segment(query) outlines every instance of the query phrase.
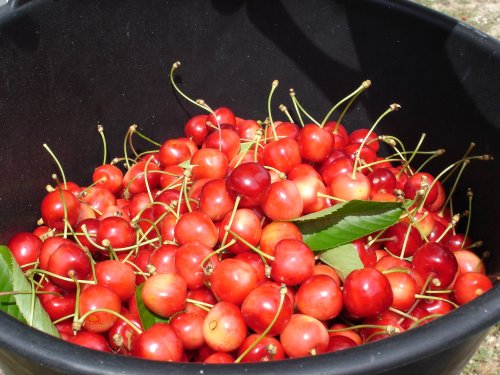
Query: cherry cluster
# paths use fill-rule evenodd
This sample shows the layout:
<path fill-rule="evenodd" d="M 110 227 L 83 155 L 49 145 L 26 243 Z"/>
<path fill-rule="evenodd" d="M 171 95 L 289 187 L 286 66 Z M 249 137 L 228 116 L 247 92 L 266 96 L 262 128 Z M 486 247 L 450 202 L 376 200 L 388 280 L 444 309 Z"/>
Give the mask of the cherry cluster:
<path fill-rule="evenodd" d="M 195 102 L 209 112 L 191 117 L 185 125 L 183 137 L 166 140 L 151 151 L 138 153 L 130 142 L 134 133 L 143 136 L 133 125 L 125 137 L 132 154 L 95 168 L 90 186 L 83 187 L 55 176 L 55 187 L 50 186 L 41 204 L 41 222 L 33 232 L 16 233 L 7 245 L 29 279 L 34 281 L 39 299 L 64 340 L 93 349 L 154 360 L 223 363 L 279 360 L 336 351 L 378 340 L 429 322 L 484 293 L 493 286 L 468 234 L 457 233 L 455 224 L 462 215 L 455 215 L 441 181 L 467 165 L 474 157 L 466 156 L 437 176 L 409 166 L 418 151 L 407 152 L 395 137 L 377 136 L 373 129 L 358 129 L 348 133 L 340 121 L 304 123 L 301 117 L 295 123 L 284 106 L 280 106 L 290 121 L 241 119 L 225 106 L 212 110 L 201 100 Z M 324 262 L 307 245 L 294 219 L 351 200 L 400 202 L 405 211 L 396 224 L 353 242 L 363 266 L 345 275 Z M 395 151 L 388 157 L 379 157 L 379 146 L 383 142 Z M 298 115 L 302 110 L 292 90 L 291 96 Z M 366 81 L 352 98 L 369 85 Z M 394 104 L 386 113 L 399 109 Z"/>

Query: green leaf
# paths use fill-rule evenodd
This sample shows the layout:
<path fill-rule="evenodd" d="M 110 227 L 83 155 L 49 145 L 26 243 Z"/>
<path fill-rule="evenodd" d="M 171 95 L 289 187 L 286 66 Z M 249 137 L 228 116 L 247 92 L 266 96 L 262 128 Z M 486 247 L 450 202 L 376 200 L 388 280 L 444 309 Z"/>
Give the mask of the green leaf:
<path fill-rule="evenodd" d="M 168 323 L 169 319 L 160 316 L 154 313 L 146 307 L 143 301 L 142 296 L 142 291 L 144 283 L 136 288 L 135 296 L 141 322 L 144 329 L 146 330 L 156 323 L 162 322 L 163 323 Z"/>
<path fill-rule="evenodd" d="M 34 296 L 34 302 L 32 294 L 12 294 L 0 296 L 0 309 L 22 322 L 26 323 L 30 321 L 33 316 L 32 327 L 57 337 L 59 336 L 58 332 L 46 312 L 41 305 L 38 297 Z M 32 287 L 28 280 L 13 257 L 9 249 L 5 246 L 0 246 L 0 284 L 1 292 L 7 292 L 18 291 L 23 292 L 30 291 Z M 33 315 L 30 314 L 33 308 Z"/>
<path fill-rule="evenodd" d="M 339 276 L 343 282 L 350 273 L 355 270 L 364 268 L 364 266 L 355 247 L 352 243 L 348 243 L 332 249 L 328 250 L 324 252 L 320 255 L 320 260 L 332 267 L 336 270 Z"/>
<path fill-rule="evenodd" d="M 187 169 L 191 166 L 190 161 L 190 159 L 184 161 L 177 165 L 183 169 Z"/>
<path fill-rule="evenodd" d="M 292 221 L 296 224 L 303 235 L 304 241 L 313 251 L 321 251 L 333 248 L 348 243 L 372 233 L 386 228 L 397 222 L 403 211 L 402 204 L 395 202 L 379 202 L 369 201 L 353 200 L 348 202 L 342 203 L 321 211 L 298 218 Z"/>
<path fill-rule="evenodd" d="M 249 151 L 251 147 L 255 144 L 255 143 L 251 141 L 249 142 L 242 142 L 240 145 L 240 153 L 245 153 Z"/>

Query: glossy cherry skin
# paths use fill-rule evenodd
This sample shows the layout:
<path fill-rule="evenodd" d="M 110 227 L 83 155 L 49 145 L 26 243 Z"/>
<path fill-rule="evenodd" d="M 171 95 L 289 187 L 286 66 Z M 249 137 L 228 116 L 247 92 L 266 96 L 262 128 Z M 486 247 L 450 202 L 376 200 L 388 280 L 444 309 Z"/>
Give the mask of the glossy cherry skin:
<path fill-rule="evenodd" d="M 328 346 L 329 340 L 328 332 L 325 326 L 318 320 L 309 316 L 301 314 L 293 314 L 290 321 L 281 333 L 280 338 L 281 343 L 286 354 L 291 358 L 296 358 L 320 354 L 325 352 Z"/>
<path fill-rule="evenodd" d="M 262 230 L 260 241 L 260 250 L 272 256 L 274 255 L 275 249 L 277 243 L 284 239 L 295 239 L 301 241 L 303 240 L 302 234 L 296 225 L 290 222 L 282 221 L 273 221 L 265 226 Z"/>
<path fill-rule="evenodd" d="M 387 310 L 392 304 L 393 298 L 391 286 L 387 278 L 380 272 L 373 268 L 362 268 L 364 269 L 355 270 L 350 273 L 345 280 L 343 288 L 343 298 L 345 307 L 351 316 L 358 318 L 365 318 L 379 314 Z"/>
<path fill-rule="evenodd" d="M 298 141 L 302 158 L 311 162 L 321 162 L 327 158 L 331 151 L 334 145 L 334 137 L 331 132 L 314 124 L 307 124 L 301 129 Z"/>
<path fill-rule="evenodd" d="M 460 273 L 473 272 L 485 273 L 485 267 L 484 263 L 480 257 L 470 250 L 458 250 L 453 253 L 457 261 Z"/>
<path fill-rule="evenodd" d="M 403 311 L 407 311 L 414 305 L 415 301 L 415 295 L 419 293 L 416 281 L 412 276 L 407 273 L 403 272 L 391 272 L 386 274 L 386 276 L 389 281 L 391 285 L 393 296 L 393 301 L 391 307 Z"/>
<path fill-rule="evenodd" d="M 176 273 L 175 264 L 175 253 L 177 252 L 178 246 L 169 244 L 163 245 L 158 248 L 154 250 L 149 259 L 149 264 L 155 267 L 155 273 Z"/>
<path fill-rule="evenodd" d="M 213 292 L 220 301 L 226 301 L 238 305 L 240 305 L 251 291 L 257 287 L 258 283 L 258 275 L 256 270 L 250 265 L 244 261 L 232 258 L 228 258 L 221 261 L 215 268 L 210 278 L 210 285 Z"/>
<path fill-rule="evenodd" d="M 120 217 L 108 217 L 100 221 L 96 236 L 96 242 L 102 246 L 104 240 L 108 240 L 111 247 L 115 249 L 125 248 L 134 244 L 136 240 L 136 235 L 135 231 L 129 222 Z"/>
<path fill-rule="evenodd" d="M 207 130 L 206 122 L 208 118 L 208 115 L 203 114 L 201 115 L 196 115 L 190 118 L 186 123 L 184 129 L 184 134 L 189 138 L 193 140 L 197 145 L 201 145 L 204 141 L 208 133 L 208 128 Z"/>
<path fill-rule="evenodd" d="M 47 313 L 52 321 L 57 320 L 74 313 L 76 298 L 74 291 L 67 291 L 57 287 L 50 282 L 46 282 L 39 291 L 48 293 L 37 294 L 44 309 Z"/>
<path fill-rule="evenodd" d="M 202 147 L 213 148 L 222 151 L 226 156 L 229 161 L 239 153 L 241 142 L 238 133 L 235 128 L 223 128 L 213 132 L 207 136 L 204 143 Z"/>
<path fill-rule="evenodd" d="M 21 267 L 25 270 L 33 268 L 35 263 L 38 259 L 40 255 L 42 244 L 41 238 L 30 232 L 19 232 L 12 236 L 7 245 L 10 250 L 14 258 L 20 267 Z M 30 266 L 23 267 L 27 265 Z"/>
<path fill-rule="evenodd" d="M 194 153 L 190 163 L 192 167 L 192 180 L 199 180 L 205 178 L 215 179 L 218 178 L 223 178 L 227 175 L 229 161 L 228 160 L 224 153 L 216 149 L 208 148 L 203 148 Z"/>
<path fill-rule="evenodd" d="M 456 259 L 452 252 L 445 246 L 434 242 L 430 242 L 423 245 L 418 249 L 413 257 L 412 264 L 415 269 L 422 274 L 425 278 L 430 277 L 434 278 L 433 279 L 431 286 L 438 289 L 444 289 L 450 285 L 455 278 L 458 268 L 458 264 Z"/>
<path fill-rule="evenodd" d="M 200 197 L 200 211 L 205 213 L 214 221 L 219 221 L 223 219 L 225 215 L 233 209 L 235 202 L 234 198 L 229 193 L 226 188 L 226 179 L 214 179 L 206 183 L 202 189 Z"/>
<path fill-rule="evenodd" d="M 428 173 L 423 172 L 419 172 L 410 177 L 404 186 L 404 190 L 405 198 L 410 199 L 414 199 L 417 193 L 421 188 L 422 184 L 425 180 L 429 188 L 428 188 L 426 195 L 425 204 L 426 207 L 432 205 L 438 196 L 438 188 L 436 185 L 432 185 L 433 180 L 434 182 L 434 177 Z"/>
<path fill-rule="evenodd" d="M 387 168 L 378 168 L 370 172 L 367 176 L 371 185 L 371 195 L 382 192 L 387 193 L 393 193 L 396 188 L 397 182 L 395 175 Z"/>
<path fill-rule="evenodd" d="M 476 272 L 462 273 L 456 280 L 454 284 L 454 297 L 458 304 L 461 305 L 465 304 L 473 300 L 486 292 L 491 289 L 492 289 L 493 285 L 490 279 L 485 275 L 481 273 Z"/>
<path fill-rule="evenodd" d="M 268 335 L 273 336 L 278 335 L 284 328 L 290 319 L 293 311 L 293 305 L 288 295 L 284 295 L 283 304 L 279 312 L 280 296 L 280 286 L 278 285 L 265 283 L 251 291 L 244 301 L 241 307 L 242 316 L 246 324 L 249 328 L 258 333 L 261 333 L 268 328 L 277 313 L 278 318 L 268 333 Z"/>
<path fill-rule="evenodd" d="M 303 211 L 304 206 L 302 197 L 297 187 L 292 180 L 281 180 L 271 184 L 271 185 L 262 203 L 262 207 L 267 217 L 275 221 L 282 221 L 291 220 L 300 217 Z"/>
<path fill-rule="evenodd" d="M 181 360 L 183 356 L 183 351 L 182 342 L 172 327 L 166 323 L 155 323 L 148 329 L 141 334 L 135 337 L 132 343 L 131 354 L 135 357 L 152 360 L 161 361 L 176 362 Z"/>
<path fill-rule="evenodd" d="M 269 172 L 260 164 L 253 162 L 247 162 L 239 165 L 230 173 L 226 180 L 226 190 L 233 199 L 240 196 L 240 207 L 251 207 L 260 205 L 268 191 L 271 183 L 271 178 Z"/>
<path fill-rule="evenodd" d="M 121 302 L 119 296 L 109 288 L 99 285 L 89 285 L 80 293 L 79 308 L 80 317 L 81 316 L 92 310 L 101 309 L 107 309 L 119 313 L 121 309 Z M 105 332 L 111 328 L 117 320 L 117 316 L 109 312 L 99 311 L 88 315 L 85 319 L 83 325 L 86 330 L 93 332 Z"/>
<path fill-rule="evenodd" d="M 245 339 L 247 334 L 247 327 L 244 321 L 239 307 L 229 302 L 222 301 L 213 306 L 205 318 L 203 324 L 203 334 L 207 344 L 210 348 L 216 351 L 227 352 L 231 352 L 239 348 Z"/>
<path fill-rule="evenodd" d="M 47 265 L 47 271 L 53 274 L 53 276 L 48 276 L 52 283 L 61 288 L 68 290 L 72 290 L 76 288 L 76 284 L 72 281 L 62 279 L 57 277 L 58 275 L 69 279 L 72 275 L 79 280 L 86 279 L 91 271 L 91 267 L 89 258 L 83 250 L 74 244 L 63 244 L 56 249 L 50 256 Z"/>
<path fill-rule="evenodd" d="M 156 274 L 150 277 L 144 282 L 142 292 L 142 299 L 146 307 L 158 315 L 166 318 L 170 317 L 184 309 L 187 292 L 187 283 L 182 277 L 175 273 L 169 273 L 167 274 Z"/>
<path fill-rule="evenodd" d="M 199 211 L 187 212 L 179 218 L 175 227 L 174 233 L 176 241 L 181 245 L 191 242 L 198 241 L 211 249 L 218 241 L 219 234 L 216 227 L 210 217 L 206 213 Z"/>
<path fill-rule="evenodd" d="M 64 244 L 69 245 L 75 245 L 74 241 L 61 237 L 57 236 L 53 236 L 44 240 L 41 247 L 40 251 L 39 260 L 39 268 L 47 271 L 47 267 L 50 256 L 56 251 L 58 247 Z"/>
<path fill-rule="evenodd" d="M 354 179 L 350 173 L 338 174 L 332 178 L 332 180 L 330 184 L 332 196 L 343 200 L 368 200 L 370 196 L 371 186 L 368 178 L 359 172 L 355 172 Z"/>
<path fill-rule="evenodd" d="M 379 152 L 379 146 L 378 137 L 376 133 L 372 132 L 368 135 L 369 129 L 360 128 L 362 129 L 357 129 L 353 131 L 349 134 L 349 143 L 361 144 L 364 140 L 366 146 L 370 147 L 374 152 Z"/>
<path fill-rule="evenodd" d="M 159 185 L 160 177 L 160 167 L 153 162 L 141 161 L 132 166 L 125 174 L 122 183 L 124 190 L 130 194 L 135 195 L 135 194 L 147 191 L 146 183 L 150 189 L 155 189 Z"/>
<path fill-rule="evenodd" d="M 296 140 L 292 138 L 283 138 L 268 144 L 264 147 L 263 156 L 264 165 L 272 167 L 282 172 L 287 173 L 294 167 L 302 162 L 300 151 L 300 147 Z"/>
<path fill-rule="evenodd" d="M 219 233 L 219 240 L 222 244 L 223 239 L 226 238 L 225 242 L 226 244 L 235 238 L 236 242 L 227 249 L 236 254 L 249 250 L 249 246 L 241 240 L 234 237 L 231 233 L 227 232 L 227 228 L 236 236 L 240 237 L 251 245 L 256 246 L 258 245 L 262 232 L 261 221 L 257 214 L 252 210 L 247 208 L 242 208 L 235 211 L 234 215 L 229 211 L 221 222 L 221 227 Z"/>
<path fill-rule="evenodd" d="M 310 248 L 303 242 L 293 239 L 284 239 L 276 245 L 274 254 L 275 257 L 271 269 L 271 278 L 278 283 L 283 283 L 289 286 L 299 285 L 309 278 L 312 275 L 315 263 L 314 254 Z"/>
<path fill-rule="evenodd" d="M 195 350 L 201 348 L 205 343 L 205 339 L 203 335 L 203 328 L 204 316 L 193 313 L 180 313 L 172 317 L 170 324 L 174 330 L 175 330 L 182 342 L 183 347 L 187 350 Z"/>
<path fill-rule="evenodd" d="M 105 164 L 96 168 L 93 173 L 92 178 L 93 182 L 96 182 L 99 187 L 109 190 L 111 193 L 116 194 L 122 189 L 123 173 L 119 168 L 112 164 Z"/>
<path fill-rule="evenodd" d="M 133 269 L 128 265 L 117 260 L 105 260 L 97 263 L 95 266 L 95 272 L 98 285 L 106 286 L 115 292 L 119 296 L 121 301 L 123 302 L 130 299 L 135 292 L 135 283 L 136 277 Z"/>
<path fill-rule="evenodd" d="M 296 307 L 299 312 L 313 317 L 319 320 L 329 320 L 338 316 L 342 309 L 343 305 L 342 296 L 342 292 L 338 284 L 330 276 L 324 275 L 313 275 L 301 284 L 296 293 Z"/>
<path fill-rule="evenodd" d="M 351 339 L 351 338 L 345 336 L 341 336 L 340 335 L 336 336 L 330 336 L 329 341 L 328 348 L 327 346 L 326 352 L 334 352 L 351 348 L 357 346 L 356 342 Z"/>
<path fill-rule="evenodd" d="M 167 139 L 161 146 L 159 150 L 159 159 L 162 167 L 164 168 L 168 166 L 177 165 L 185 161 L 190 159 L 191 155 L 190 149 L 188 147 L 185 142 L 177 139 Z"/>
<path fill-rule="evenodd" d="M 234 114 L 232 110 L 226 107 L 220 107 L 216 109 L 208 116 L 207 121 L 211 123 L 213 126 L 218 127 L 225 124 L 235 127 L 236 123 L 236 119 Z"/>
<path fill-rule="evenodd" d="M 118 318 L 113 326 L 109 329 L 108 334 L 109 342 L 113 350 L 118 351 L 123 354 L 130 355 L 131 346 L 133 339 L 138 335 L 137 331 L 130 326 L 129 323 L 120 318 Z M 129 312 L 122 315 L 140 330 L 144 329 L 143 328 L 138 314 Z"/>
<path fill-rule="evenodd" d="M 77 345 L 91 349 L 104 352 L 110 352 L 109 342 L 102 335 L 98 333 L 86 331 L 80 331 L 73 335 L 68 337 L 67 341 L 73 344 Z"/>
<path fill-rule="evenodd" d="M 264 336 L 241 360 L 242 363 L 257 362 L 267 362 L 285 359 L 285 354 L 281 343 L 275 338 L 271 336 Z M 259 340 L 260 334 L 250 334 L 245 340 L 238 350 L 237 355 L 239 358 L 255 341 Z"/>
<path fill-rule="evenodd" d="M 422 243 L 422 239 L 420 234 L 416 228 L 404 222 L 398 222 L 387 229 L 384 234 L 384 238 L 389 239 L 383 243 L 387 250 L 395 256 L 400 256 L 403 252 L 403 245 L 404 247 L 404 257 L 407 258 L 413 256 Z"/>
<path fill-rule="evenodd" d="M 44 223 L 50 227 L 59 230 L 64 230 L 64 225 L 65 211 L 64 207 L 66 207 L 66 214 L 69 225 L 73 226 L 76 225 L 78 219 L 80 208 L 80 203 L 74 194 L 73 194 L 67 190 L 62 190 L 56 189 L 45 196 L 41 203 L 41 213 Z"/>
<path fill-rule="evenodd" d="M 203 284 L 205 276 L 204 270 L 201 266 L 202 261 L 213 252 L 212 249 L 198 242 L 191 242 L 182 246 L 177 250 L 175 258 L 176 272 L 183 277 L 186 282 L 189 289 L 195 289 L 200 288 Z M 205 267 L 210 266 L 214 268 L 218 262 L 217 256 L 211 256 L 203 266 Z"/>

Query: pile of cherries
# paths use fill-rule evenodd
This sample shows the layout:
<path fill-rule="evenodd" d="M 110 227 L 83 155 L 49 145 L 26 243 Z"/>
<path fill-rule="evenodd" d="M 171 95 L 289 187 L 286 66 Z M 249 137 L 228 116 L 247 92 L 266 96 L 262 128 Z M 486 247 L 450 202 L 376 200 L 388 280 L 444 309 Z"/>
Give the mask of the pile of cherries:
<path fill-rule="evenodd" d="M 492 287 L 481 258 L 473 251 L 476 246 L 466 234 L 458 234 L 455 225 L 460 215 L 453 214 L 440 178 L 449 176 L 473 157 L 466 157 L 438 178 L 408 164 L 419 151 L 404 152 L 394 137 L 377 136 L 372 129 L 356 129 L 349 134 L 339 121 L 326 121 L 322 124 L 267 120 L 262 122 L 237 118 L 229 108 L 210 109 L 202 100 L 196 102 L 209 112 L 191 117 L 184 126 L 184 137 L 165 140 L 157 149 L 141 153 L 130 147 L 131 154 L 96 167 L 91 185 L 84 187 L 65 180 L 62 172 L 41 202 L 41 222 L 33 232 L 16 233 L 7 245 L 28 278 L 34 279 L 40 301 L 64 340 L 97 350 L 155 360 L 218 363 L 269 361 L 333 352 L 394 335 L 430 321 L 474 299 Z M 405 210 L 397 224 L 353 242 L 364 267 L 343 276 L 324 262 L 303 241 L 303 235 L 293 220 L 351 199 L 401 203 Z M 386 143 L 395 153 L 385 158 L 378 155 L 380 142 Z M 126 135 L 128 144 L 138 129 L 133 126 Z"/>

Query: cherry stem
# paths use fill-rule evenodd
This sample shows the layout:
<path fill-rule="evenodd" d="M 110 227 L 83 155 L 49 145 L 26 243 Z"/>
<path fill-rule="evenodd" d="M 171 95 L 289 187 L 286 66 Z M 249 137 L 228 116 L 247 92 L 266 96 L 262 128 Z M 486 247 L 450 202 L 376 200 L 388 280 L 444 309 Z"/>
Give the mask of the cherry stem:
<path fill-rule="evenodd" d="M 458 214 L 453 216 L 450 222 L 446 228 L 440 236 L 435 242 L 439 243 L 445 236 L 448 232 L 454 228 L 458 222 L 460 218 L 460 214 L 459 216 Z"/>
<path fill-rule="evenodd" d="M 295 95 L 295 91 L 291 88 L 289 91 L 289 94 L 292 100 L 293 106 L 294 104 L 295 111 L 298 117 L 300 123 L 303 128 L 304 126 L 304 122 L 300 113 L 297 102 L 294 99 Z"/>
<path fill-rule="evenodd" d="M 290 89 L 290 95 L 296 107 L 297 108 L 305 114 L 312 122 L 321 127 L 320 123 L 316 120 L 303 108 L 299 102 L 293 89 Z M 293 92 L 293 96 L 292 94 Z"/>
<path fill-rule="evenodd" d="M 136 333 L 140 335 L 143 331 L 128 319 L 121 314 L 113 310 L 102 308 L 99 308 L 88 311 L 80 317 L 77 321 L 73 323 L 75 329 L 75 323 L 77 323 L 76 326 L 77 327 L 76 331 L 78 331 L 85 320 L 88 316 L 94 313 L 102 312 L 109 313 L 117 317 L 122 320 L 130 326 Z"/>
<path fill-rule="evenodd" d="M 445 302 L 451 304 L 454 308 L 458 308 L 459 306 L 450 300 L 440 297 L 436 296 L 432 296 L 419 294 L 415 294 L 415 298 L 417 299 L 436 300 Z"/>
<path fill-rule="evenodd" d="M 467 191 L 468 203 L 468 209 L 469 213 L 467 219 L 466 229 L 465 232 L 464 237 L 461 244 L 461 248 L 465 247 L 464 246 L 469 233 L 471 223 L 472 211 L 472 207 L 473 193 L 470 187 Z"/>
<path fill-rule="evenodd" d="M 181 196 L 184 196 L 185 201 L 189 212 L 192 212 L 192 209 L 188 195 L 187 186 L 190 180 L 191 175 L 192 173 L 190 168 L 186 168 L 183 173 L 184 177 L 182 181 L 181 190 Z M 182 199 L 183 198 L 179 197 L 180 198 L 178 202 L 178 210 L 177 212 L 180 217 L 180 208 Z"/>
<path fill-rule="evenodd" d="M 236 195 L 235 201 L 231 214 L 228 224 L 228 227 L 231 227 L 234 220 L 235 215 L 238 208 L 241 197 L 239 194 L 237 197 Z M 228 231 L 226 231 L 221 242 L 221 246 L 224 246 L 226 242 L 228 235 Z"/>
<path fill-rule="evenodd" d="M 107 146 L 106 139 L 104 133 L 104 129 L 102 125 L 100 124 L 97 125 L 97 130 L 102 140 L 103 146 L 103 161 L 102 165 L 105 165 L 107 161 Z"/>
<path fill-rule="evenodd" d="M 391 307 L 389 307 L 389 311 L 391 311 L 405 318 L 415 321 L 419 320 L 413 316 L 402 311 L 398 309 Z"/>
<path fill-rule="evenodd" d="M 232 239 L 231 241 L 223 246 L 222 246 L 208 255 L 204 258 L 202 260 L 200 263 L 200 267 L 203 269 L 205 274 L 208 275 L 213 271 L 213 264 L 207 265 L 205 268 L 205 264 L 211 257 L 219 254 L 228 248 L 236 243 L 236 240 Z"/>
<path fill-rule="evenodd" d="M 66 179 L 63 168 L 62 167 L 59 161 L 55 155 L 46 143 L 44 143 L 43 146 L 48 152 L 56 164 L 60 172 L 64 184 L 64 188 L 66 188 Z"/>
<path fill-rule="evenodd" d="M 211 311 L 209 310 L 215 305 L 204 302 L 188 298 L 185 299 L 186 303 L 190 303 L 195 305 L 198 307 L 203 309 L 207 311 Z"/>
<path fill-rule="evenodd" d="M 281 284 L 279 291 L 280 293 L 280 298 L 278 307 L 275 315 L 272 320 L 268 326 L 252 344 L 233 362 L 238 363 L 250 353 L 257 345 L 269 332 L 275 324 L 281 312 L 287 292 L 287 288 L 285 284 Z"/>
<path fill-rule="evenodd" d="M 372 126 L 367 133 L 360 145 L 357 152 L 353 167 L 352 178 L 353 179 L 355 179 L 355 175 L 357 171 L 357 167 L 360 161 L 360 157 L 361 151 L 365 145 L 368 139 L 368 138 L 380 121 L 388 114 L 394 111 L 400 110 L 401 106 L 395 103 L 390 105 L 388 109 L 383 113 L 379 117 Z"/>
<path fill-rule="evenodd" d="M 229 225 L 228 225 L 223 229 L 228 233 L 232 235 L 235 239 L 241 242 L 247 246 L 253 251 L 260 255 L 261 256 L 266 258 L 269 260 L 274 261 L 274 257 L 262 251 L 250 243 L 242 237 L 233 231 L 231 230 Z"/>
<path fill-rule="evenodd" d="M 371 86 L 371 82 L 370 80 L 366 80 L 362 82 L 362 83 L 356 90 L 344 98 L 332 107 L 323 120 L 319 126 L 323 127 L 330 117 L 335 110 L 346 101 L 358 95 L 366 89 Z M 340 122 L 340 118 L 339 121 L 337 122 Z"/>
<path fill-rule="evenodd" d="M 278 140 L 278 139 L 274 123 L 272 118 L 271 103 L 272 97 L 275 90 L 279 84 L 279 80 L 274 80 L 272 83 L 271 89 L 268 98 L 267 106 L 268 108 L 268 113 L 270 124 L 273 134 L 274 140 Z"/>
<path fill-rule="evenodd" d="M 123 145 L 124 159 L 126 168 L 129 169 L 131 168 L 127 151 L 127 143 L 128 139 L 133 131 L 133 129 L 137 127 L 138 126 L 134 124 L 130 126 L 125 135 Z"/>
<path fill-rule="evenodd" d="M 473 142 L 471 142 L 463 157 L 461 158 L 464 159 L 469 156 L 469 155 L 475 147 L 477 145 Z M 444 184 L 448 179 L 455 171 L 459 166 L 460 165 L 456 165 L 449 173 L 448 175 L 443 178 L 442 183 Z"/>
<path fill-rule="evenodd" d="M 287 117 L 289 121 L 289 122 L 294 123 L 294 121 L 288 110 L 286 106 L 282 104 L 280 104 L 279 108 Z"/>
<path fill-rule="evenodd" d="M 458 173 L 454 183 L 442 207 L 443 207 L 440 212 L 442 215 L 445 207 L 447 207 L 457 187 L 459 181 L 466 167 L 470 164 L 470 160 L 463 160 L 465 161 L 461 164 L 460 169 Z"/>
<path fill-rule="evenodd" d="M 76 330 L 75 331 L 74 326 L 78 320 L 79 316 L 79 304 L 81 292 L 80 284 L 78 280 L 76 278 L 73 271 L 70 271 L 70 276 L 73 281 L 76 285 L 75 300 L 75 308 L 73 316 L 73 330 L 74 332 L 79 330 L 80 329 Z"/>
<path fill-rule="evenodd" d="M 144 134 L 138 131 L 136 127 L 133 132 L 133 133 L 138 135 L 138 136 L 144 140 L 145 140 L 155 146 L 160 147 L 161 147 L 161 144 L 144 135 Z"/>
<path fill-rule="evenodd" d="M 412 329 L 416 327 L 421 324 L 421 323 L 426 321 L 432 319 L 438 318 L 442 316 L 442 314 L 433 314 L 424 317 L 418 320 L 413 323 L 412 324 L 409 329 Z"/>

